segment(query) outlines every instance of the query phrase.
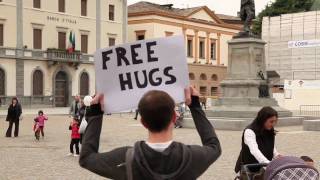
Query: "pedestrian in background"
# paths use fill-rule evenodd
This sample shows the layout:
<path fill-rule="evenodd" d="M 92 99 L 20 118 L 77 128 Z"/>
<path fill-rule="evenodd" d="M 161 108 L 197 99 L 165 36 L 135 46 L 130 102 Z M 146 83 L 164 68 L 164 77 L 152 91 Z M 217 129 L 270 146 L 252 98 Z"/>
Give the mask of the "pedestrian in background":
<path fill-rule="evenodd" d="M 79 111 L 81 107 L 81 100 L 79 95 L 76 95 L 74 98 L 74 100 L 71 105 L 70 108 L 70 109 L 69 113 L 71 117 L 78 117 L 79 120 Z"/>
<path fill-rule="evenodd" d="M 79 127 L 81 125 L 82 121 L 85 116 L 86 112 L 86 107 L 83 101 L 81 101 L 81 105 L 79 111 Z M 82 144 L 82 141 L 83 133 L 80 133 L 80 144 Z"/>
<path fill-rule="evenodd" d="M 70 124 L 69 129 L 70 131 L 71 129 L 71 136 L 70 149 L 70 153 L 67 155 L 70 156 L 72 155 L 76 157 L 79 156 L 79 145 L 80 139 L 79 128 L 80 124 L 79 123 L 79 118 L 78 120 L 75 116 L 73 120 Z M 75 145 L 76 153 L 75 155 L 74 153 L 74 148 L 73 148 Z"/>
<path fill-rule="evenodd" d="M 22 109 L 20 104 L 19 103 L 17 98 L 15 97 L 13 97 L 11 102 L 10 106 L 9 106 L 7 115 L 6 120 L 7 121 L 9 122 L 9 126 L 6 132 L 6 137 L 11 137 L 12 133 L 12 128 L 13 124 L 15 124 L 14 135 L 14 137 L 18 137 L 19 133 L 19 123 L 20 117 L 22 113 Z"/>

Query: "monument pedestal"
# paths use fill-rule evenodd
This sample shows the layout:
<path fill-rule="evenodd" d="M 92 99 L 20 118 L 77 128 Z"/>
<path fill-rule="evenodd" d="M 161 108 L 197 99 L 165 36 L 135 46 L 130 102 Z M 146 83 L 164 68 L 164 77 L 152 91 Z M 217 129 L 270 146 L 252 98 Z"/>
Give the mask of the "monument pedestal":
<path fill-rule="evenodd" d="M 266 75 L 265 54 L 265 42 L 260 39 L 252 38 L 238 38 L 229 41 L 229 57 L 227 78 L 221 82 L 222 97 L 215 101 L 213 101 L 212 109 L 206 111 L 206 113 L 212 123 L 220 127 L 216 128 L 226 130 L 230 129 L 231 130 L 241 130 L 253 120 L 256 116 L 258 111 L 265 106 L 270 106 L 279 112 L 280 121 L 285 118 L 280 124 L 293 125 L 297 125 L 302 124 L 301 118 L 292 118 L 292 113 L 289 111 L 280 107 L 277 102 L 272 96 Z M 295 119 L 290 123 L 291 119 Z"/>

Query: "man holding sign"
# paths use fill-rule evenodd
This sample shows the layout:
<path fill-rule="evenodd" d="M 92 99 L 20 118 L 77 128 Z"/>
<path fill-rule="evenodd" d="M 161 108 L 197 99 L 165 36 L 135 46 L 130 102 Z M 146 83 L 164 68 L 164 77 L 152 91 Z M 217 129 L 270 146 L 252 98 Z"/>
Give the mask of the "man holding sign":
<path fill-rule="evenodd" d="M 221 147 L 218 139 L 211 124 L 206 117 L 200 105 L 198 92 L 192 87 L 185 89 L 189 85 L 184 40 L 182 36 L 145 41 L 139 41 L 135 43 L 99 50 L 95 55 L 95 62 L 97 77 L 97 90 L 102 93 L 95 96 L 87 113 L 88 126 L 83 141 L 79 162 L 81 166 L 93 172 L 105 177 L 117 180 L 190 180 L 197 179 L 221 155 Z M 148 130 L 149 134 L 147 141 L 140 141 L 135 143 L 134 147 L 123 147 L 104 153 L 98 153 L 102 121 L 104 112 L 111 113 L 137 108 L 137 101 L 142 124 Z M 203 146 L 193 145 L 189 146 L 173 141 L 173 131 L 177 116 L 175 112 L 175 103 L 185 102 L 189 107 L 197 129 L 201 138 Z"/>
<path fill-rule="evenodd" d="M 207 169 L 221 154 L 221 147 L 218 139 L 211 124 L 206 117 L 201 107 L 199 100 L 199 93 L 193 88 L 185 89 L 186 103 L 189 107 L 197 129 L 201 139 L 203 146 L 193 145 L 185 145 L 181 143 L 173 141 L 173 133 L 174 125 L 177 117 L 175 113 L 175 102 L 166 92 L 154 90 L 146 93 L 140 101 L 138 106 L 141 117 L 141 121 L 144 126 L 149 132 L 149 136 L 147 141 L 140 141 L 135 143 L 134 147 L 123 147 L 104 153 L 98 153 L 103 114 L 103 107 L 104 99 L 103 95 L 97 95 L 94 99 L 88 113 L 88 126 L 84 138 L 79 162 L 82 167 L 102 176 L 112 179 L 121 180 L 194 180 L 201 176 Z"/>

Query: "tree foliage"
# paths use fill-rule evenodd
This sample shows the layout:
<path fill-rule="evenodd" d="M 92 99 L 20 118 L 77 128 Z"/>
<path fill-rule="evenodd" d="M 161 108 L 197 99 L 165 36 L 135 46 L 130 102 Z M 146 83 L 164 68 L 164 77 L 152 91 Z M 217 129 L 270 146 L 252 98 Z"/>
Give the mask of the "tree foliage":
<path fill-rule="evenodd" d="M 282 14 L 284 14 L 302 12 L 314 10 L 319 10 L 320 8 L 320 0 L 274 0 L 276 1 L 266 6 L 264 10 L 256 17 L 256 21 L 253 24 L 253 30 L 255 34 L 261 35 L 262 27 L 262 21 L 263 17 L 267 16 L 271 17 L 274 16 L 278 16 Z"/>

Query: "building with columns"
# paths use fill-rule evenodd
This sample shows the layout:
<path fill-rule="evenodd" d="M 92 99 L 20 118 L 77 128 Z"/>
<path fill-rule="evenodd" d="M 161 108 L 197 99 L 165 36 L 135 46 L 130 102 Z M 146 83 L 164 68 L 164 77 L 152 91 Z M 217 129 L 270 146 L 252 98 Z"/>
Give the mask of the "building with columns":
<path fill-rule="evenodd" d="M 132 41 L 176 35 L 183 35 L 185 38 L 189 68 L 189 75 L 192 85 L 196 86 L 196 88 L 200 90 L 201 94 L 208 96 L 215 96 L 219 95 L 219 87 L 220 81 L 224 79 L 227 73 L 228 53 L 228 42 L 234 35 L 240 31 L 241 26 L 229 23 L 227 23 L 219 18 L 215 13 L 205 6 L 183 9 L 174 8 L 171 4 L 162 5 L 146 2 L 139 2 L 128 6 L 128 39 L 131 43 Z"/>
<path fill-rule="evenodd" d="M 93 60 L 93 54 L 97 48 L 111 46 L 125 42 L 127 38 L 127 0 L 121 0 L 19 0 L 0 0 L 0 98 L 2 104 L 8 104 L 13 96 L 17 96 L 23 105 L 31 105 L 68 106 L 72 100 L 72 97 L 78 94 L 83 96 L 95 93 L 95 76 Z M 67 52 L 68 44 L 74 44 L 74 48 Z"/>

